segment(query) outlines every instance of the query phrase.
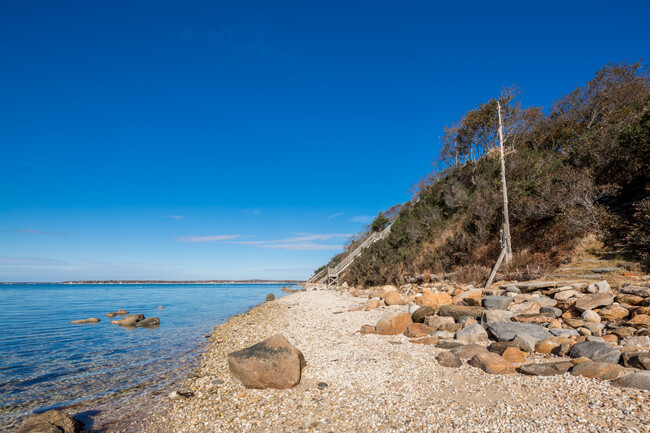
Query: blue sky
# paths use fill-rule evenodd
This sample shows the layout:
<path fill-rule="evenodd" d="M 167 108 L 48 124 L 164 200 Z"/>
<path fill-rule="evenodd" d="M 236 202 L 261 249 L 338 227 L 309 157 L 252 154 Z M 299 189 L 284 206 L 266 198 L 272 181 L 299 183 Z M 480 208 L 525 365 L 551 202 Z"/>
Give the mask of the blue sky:
<path fill-rule="evenodd" d="M 549 106 L 554 99 L 589 80 L 607 62 L 649 58 L 648 2 L 484 2 L 378 1 L 114 1 L 110 2 L 5 0 L 0 7 L 0 143 L 2 154 L 0 182 L 0 281 L 57 281 L 75 279 L 203 279 L 304 278 L 339 251 L 348 236 L 360 230 L 378 212 L 410 198 L 413 185 L 432 169 L 442 128 L 513 83 L 521 88 L 523 105 Z"/>

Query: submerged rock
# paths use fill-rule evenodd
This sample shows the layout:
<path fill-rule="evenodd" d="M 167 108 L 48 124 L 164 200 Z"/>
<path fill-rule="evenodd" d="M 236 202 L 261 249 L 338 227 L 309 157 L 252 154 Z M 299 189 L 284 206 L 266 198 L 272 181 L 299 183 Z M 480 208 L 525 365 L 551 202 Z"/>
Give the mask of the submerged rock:
<path fill-rule="evenodd" d="M 116 324 L 122 326 L 135 326 L 136 323 L 141 320 L 145 319 L 144 315 L 142 314 L 132 314 L 118 320 L 111 321 L 111 324 Z"/>
<path fill-rule="evenodd" d="M 40 414 L 32 415 L 24 421 L 15 433 L 79 433 L 83 425 L 84 424 L 64 412 L 57 410 L 51 410 Z"/>
<path fill-rule="evenodd" d="M 160 321 L 158 317 L 151 317 L 136 322 L 135 325 L 137 327 L 156 327 L 160 325 Z"/>
<path fill-rule="evenodd" d="M 72 324 L 94 324 L 100 322 L 100 319 L 96 318 L 87 318 L 89 319 L 76 320 L 69 322 Z"/>
<path fill-rule="evenodd" d="M 300 382 L 302 369 L 307 365 L 303 353 L 289 343 L 283 335 L 277 334 L 245 349 L 231 353 L 227 357 L 229 368 L 234 377 L 240 380 L 245 387 L 261 389 L 266 388 L 286 389 L 295 386 Z"/>

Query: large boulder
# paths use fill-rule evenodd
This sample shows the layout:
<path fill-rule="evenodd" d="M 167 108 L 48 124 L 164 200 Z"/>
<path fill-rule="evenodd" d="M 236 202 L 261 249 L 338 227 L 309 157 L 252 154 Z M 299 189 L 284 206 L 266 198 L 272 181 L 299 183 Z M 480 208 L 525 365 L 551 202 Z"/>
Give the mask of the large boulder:
<path fill-rule="evenodd" d="M 384 301 L 387 306 L 397 305 L 401 305 L 403 301 L 402 297 L 398 292 L 394 291 L 389 291 L 384 297 Z"/>
<path fill-rule="evenodd" d="M 570 358 L 579 358 L 583 357 L 598 362 L 608 362 L 614 364 L 618 364 L 621 355 L 620 351 L 603 342 L 587 341 L 574 344 L 569 353 Z"/>
<path fill-rule="evenodd" d="M 376 299 L 370 299 L 366 305 L 365 309 L 366 311 L 379 308 L 381 305 L 380 300 Z"/>
<path fill-rule="evenodd" d="M 427 336 L 434 331 L 429 327 L 421 323 L 412 323 L 407 326 L 404 335 L 410 338 L 422 338 Z"/>
<path fill-rule="evenodd" d="M 553 336 L 544 327 L 534 324 L 511 322 L 497 322 L 495 323 L 487 323 L 486 327 L 489 333 L 498 341 L 508 341 L 513 339 L 520 334 L 527 334 L 539 340 L 542 340 Z"/>
<path fill-rule="evenodd" d="M 444 351 L 436 356 L 436 359 L 441 366 L 448 367 L 457 368 L 462 365 L 461 359 L 452 353 L 448 351 Z"/>
<path fill-rule="evenodd" d="M 245 387 L 261 389 L 265 388 L 288 389 L 300 383 L 302 369 L 307 365 L 302 352 L 289 343 L 284 336 L 277 334 L 245 349 L 231 353 L 227 357 L 229 368 L 234 377 L 240 380 Z"/>
<path fill-rule="evenodd" d="M 481 322 L 485 323 L 502 322 L 510 322 L 513 316 L 513 313 L 503 310 L 485 310 L 481 318 Z"/>
<path fill-rule="evenodd" d="M 473 356 L 468 363 L 472 366 L 482 369 L 485 372 L 491 374 L 509 374 L 515 372 L 515 368 L 511 363 L 501 356 L 491 352 L 485 352 L 483 353 L 479 353 Z"/>
<path fill-rule="evenodd" d="M 379 320 L 375 326 L 375 330 L 377 334 L 386 335 L 398 335 L 404 333 L 406 330 L 407 326 L 413 323 L 411 317 L 408 313 L 397 313 L 383 318 Z"/>
<path fill-rule="evenodd" d="M 157 317 L 150 317 L 136 322 L 134 326 L 139 327 L 156 327 L 160 325 L 160 319 Z"/>
<path fill-rule="evenodd" d="M 588 361 L 579 363 L 571 369 L 571 375 L 578 375 L 589 378 L 595 378 L 603 380 L 608 380 L 615 379 L 619 376 L 621 369 L 618 365 L 606 362 L 599 362 Z"/>
<path fill-rule="evenodd" d="M 461 359 L 469 359 L 473 357 L 479 353 L 486 353 L 489 351 L 484 347 L 477 344 L 469 344 L 465 345 L 462 345 L 452 348 L 450 352 Z"/>
<path fill-rule="evenodd" d="M 560 361 L 562 362 L 557 362 L 537 364 L 533 364 L 523 365 L 516 370 L 521 373 L 526 375 L 539 376 L 545 376 L 560 375 L 565 373 L 573 367 L 573 363 L 569 361 Z"/>
<path fill-rule="evenodd" d="M 116 324 L 122 326 L 135 326 L 138 321 L 145 319 L 145 316 L 142 314 L 132 314 L 124 317 L 123 319 L 111 321 L 112 324 Z"/>
<path fill-rule="evenodd" d="M 71 416 L 59 410 L 51 410 L 28 417 L 14 433 L 79 433 L 83 424 Z"/>
<path fill-rule="evenodd" d="M 432 316 L 435 314 L 435 310 L 431 307 L 425 306 L 421 306 L 423 307 L 420 307 L 412 313 L 411 317 L 414 323 L 422 323 L 424 322 L 426 317 L 428 316 Z"/>

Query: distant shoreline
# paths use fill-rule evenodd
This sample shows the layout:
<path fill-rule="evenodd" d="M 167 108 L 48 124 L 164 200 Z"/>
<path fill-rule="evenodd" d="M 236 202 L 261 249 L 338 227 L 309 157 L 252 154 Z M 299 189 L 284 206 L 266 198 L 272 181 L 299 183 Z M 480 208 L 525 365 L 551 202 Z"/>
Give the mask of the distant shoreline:
<path fill-rule="evenodd" d="M 96 280 L 87 280 L 83 281 L 44 282 L 0 282 L 0 285 L 35 284 L 66 284 L 71 285 L 75 284 L 80 285 L 107 285 L 111 284 L 118 285 L 155 284 L 284 284 L 297 285 L 304 284 L 306 281 L 292 280 L 223 280 L 179 281 L 147 280 L 108 280 L 104 281 Z"/>

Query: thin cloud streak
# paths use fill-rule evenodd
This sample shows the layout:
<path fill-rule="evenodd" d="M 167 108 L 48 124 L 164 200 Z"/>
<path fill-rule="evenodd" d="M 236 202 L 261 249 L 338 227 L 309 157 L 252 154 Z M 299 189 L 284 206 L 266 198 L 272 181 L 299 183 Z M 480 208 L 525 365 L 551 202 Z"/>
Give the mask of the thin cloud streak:
<path fill-rule="evenodd" d="M 343 249 L 343 245 L 329 245 L 309 243 L 301 243 L 299 244 L 264 244 L 259 246 L 263 248 L 277 249 L 288 250 L 307 251 L 324 250 L 339 250 Z"/>
<path fill-rule="evenodd" d="M 334 214 L 326 218 L 329 220 L 336 218 L 343 215 L 345 213 L 343 212 L 339 212 Z"/>
<path fill-rule="evenodd" d="M 316 241 L 325 241 L 337 238 L 349 238 L 352 234 L 344 233 L 320 234 L 302 233 L 298 233 L 298 236 L 277 240 L 255 241 L 240 241 L 235 243 L 243 245 L 255 245 L 276 244 L 283 244 L 300 243 Z"/>
<path fill-rule="evenodd" d="M 187 236 L 176 238 L 176 240 L 182 242 L 197 243 L 216 242 L 235 239 L 242 237 L 238 234 L 233 235 L 223 235 L 201 236 Z"/>
<path fill-rule="evenodd" d="M 350 219 L 351 222 L 362 223 L 368 223 L 372 221 L 374 217 L 370 216 L 356 216 Z"/>

